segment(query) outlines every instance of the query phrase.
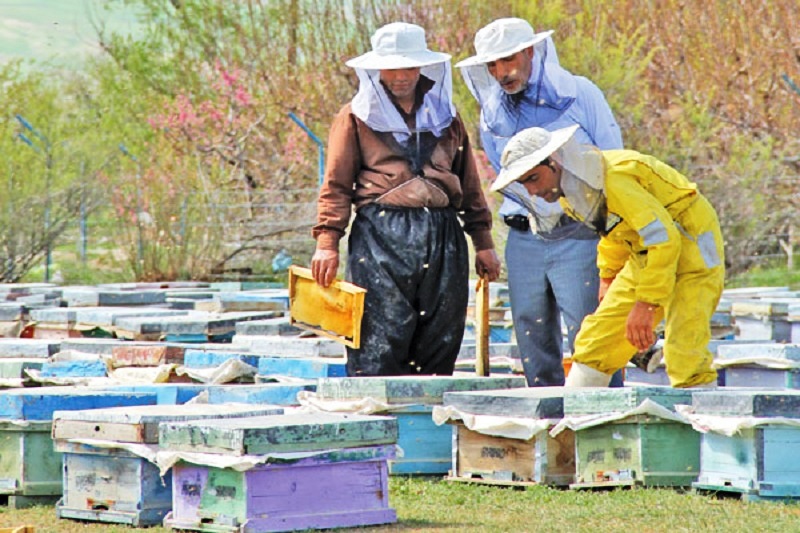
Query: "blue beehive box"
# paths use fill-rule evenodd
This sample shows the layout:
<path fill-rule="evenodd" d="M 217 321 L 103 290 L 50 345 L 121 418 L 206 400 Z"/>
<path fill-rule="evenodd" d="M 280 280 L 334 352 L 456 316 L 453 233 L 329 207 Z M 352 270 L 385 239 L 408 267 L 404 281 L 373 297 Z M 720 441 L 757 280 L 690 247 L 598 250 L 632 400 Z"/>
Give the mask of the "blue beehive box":
<path fill-rule="evenodd" d="M 316 389 L 316 381 L 309 380 L 296 383 L 269 383 L 250 385 L 220 385 L 208 387 L 208 402 L 213 404 L 222 403 L 263 403 L 287 406 L 299 405 L 297 394 L 301 391 L 312 391 Z"/>
<path fill-rule="evenodd" d="M 700 491 L 709 491 L 738 494 L 745 500 L 768 500 L 800 501 L 800 465 L 796 459 L 800 452 L 800 427 L 784 422 L 787 418 L 796 423 L 800 418 L 800 392 L 792 391 L 740 389 L 732 390 L 721 389 L 717 391 L 699 392 L 695 393 L 692 404 L 694 414 L 715 418 L 745 417 L 759 419 L 756 424 L 741 428 L 732 435 L 720 432 L 710 431 L 701 434 L 700 472 L 697 481 L 691 486 Z M 706 419 L 706 425 L 712 424 Z"/>
<path fill-rule="evenodd" d="M 187 349 L 184 353 L 184 366 L 192 368 L 212 368 L 220 365 L 231 359 L 236 359 L 244 363 L 254 367 L 258 367 L 260 356 L 257 354 L 225 350 L 220 351 L 216 350 L 204 349 L 200 350 L 196 349 Z"/>
<path fill-rule="evenodd" d="M 264 356 L 258 360 L 258 373 L 262 376 L 268 376 L 277 375 L 308 379 L 312 379 L 328 377 L 346 377 L 346 360 L 341 358 L 305 357 L 300 358 L 288 357 L 270 357 Z"/>
<path fill-rule="evenodd" d="M 55 413 L 52 431 L 56 449 L 63 453 L 63 496 L 56 509 L 58 517 L 93 521 L 129 524 L 136 527 L 159 525 L 172 506 L 171 474 L 167 473 L 162 480 L 158 467 L 149 460 L 124 447 L 124 443 L 134 443 L 154 449 L 158 441 L 158 425 L 163 422 L 260 416 L 284 413 L 279 406 L 259 405 L 219 405 L 195 404 L 179 406 L 144 406 L 76 411 L 63 411 Z M 98 439 L 106 441 L 104 446 L 94 446 L 75 441 L 77 439 Z"/>
<path fill-rule="evenodd" d="M 74 410 L 107 407 L 156 404 L 155 394 L 137 393 L 115 393 L 77 389 L 72 387 L 44 387 L 46 388 L 16 389 L 0 391 L 0 495 L 8 496 L 9 506 L 20 507 L 51 502 L 62 494 L 61 454 L 54 451 L 51 436 L 52 417 L 55 410 Z"/>

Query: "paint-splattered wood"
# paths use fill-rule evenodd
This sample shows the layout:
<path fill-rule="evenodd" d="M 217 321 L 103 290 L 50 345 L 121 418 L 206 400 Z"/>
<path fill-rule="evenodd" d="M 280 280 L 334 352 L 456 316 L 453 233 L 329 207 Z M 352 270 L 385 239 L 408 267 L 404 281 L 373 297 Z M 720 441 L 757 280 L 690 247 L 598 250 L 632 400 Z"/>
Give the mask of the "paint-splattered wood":
<path fill-rule="evenodd" d="M 10 322 L 30 319 L 29 318 L 29 311 L 28 307 L 20 303 L 2 302 L 0 305 L 0 322 Z"/>
<path fill-rule="evenodd" d="M 743 300 L 731 302 L 731 315 L 737 318 L 737 322 L 739 317 L 765 318 L 783 316 L 787 315 L 789 303 L 787 301 L 771 300 Z"/>
<path fill-rule="evenodd" d="M 205 420 L 178 423 L 166 422 L 159 425 L 159 447 L 166 450 L 233 454 L 240 455 L 355 447 L 392 443 L 396 443 L 398 431 L 396 418 L 382 416 L 344 415 L 325 413 L 303 413 L 249 418 L 245 419 Z"/>
<path fill-rule="evenodd" d="M 719 369 L 718 373 L 724 377 L 723 386 L 732 388 L 741 387 L 746 387 L 764 389 L 774 388 L 779 389 L 800 389 L 800 369 L 774 369 L 761 366 L 743 364 Z"/>
<path fill-rule="evenodd" d="M 230 359 L 236 359 L 244 363 L 257 368 L 259 363 L 260 356 L 249 352 L 226 350 L 212 350 L 204 349 L 200 350 L 192 349 L 186 349 L 184 356 L 184 366 L 191 368 L 210 368 L 219 366 Z"/>
<path fill-rule="evenodd" d="M 693 411 L 700 414 L 763 417 L 777 417 L 800 418 L 800 391 L 792 390 L 748 390 L 739 388 L 730 390 L 698 391 L 693 395 L 692 402 Z"/>
<path fill-rule="evenodd" d="M 61 454 L 54 451 L 51 436 L 51 422 L 32 421 L 22 426 L 14 421 L 0 421 L 0 495 L 33 496 L 49 496 L 60 495 L 62 490 L 61 475 Z"/>
<path fill-rule="evenodd" d="M 114 306 L 151 305 L 165 303 L 166 292 L 162 290 L 139 289 L 135 290 L 122 290 L 104 289 L 97 287 L 63 287 L 62 292 L 62 298 L 69 307 Z"/>
<path fill-rule="evenodd" d="M 108 523 L 119 523 L 137 527 L 160 525 L 163 519 L 172 507 L 172 477 L 169 471 L 162 480 L 157 466 L 140 457 L 121 450 L 106 450 L 99 454 L 63 453 L 63 496 L 56 506 L 56 517 Z"/>
<path fill-rule="evenodd" d="M 5 338 L 0 338 L 0 358 L 18 357 L 47 358 L 61 350 L 61 344 L 59 341 L 35 339 Z"/>
<path fill-rule="evenodd" d="M 211 419 L 220 419 L 283 414 L 284 408 L 273 405 L 222 404 L 217 405 L 201 404 L 187 405 L 149 405 L 73 411 L 58 411 L 54 412 L 52 434 L 54 439 L 96 439 L 137 443 L 158 443 L 158 423 Z"/>
<path fill-rule="evenodd" d="M 197 302 L 194 309 L 213 312 L 235 312 L 258 311 L 284 311 L 289 309 L 289 302 L 288 289 L 268 289 L 260 291 L 221 292 L 213 295 L 211 299 Z"/>
<path fill-rule="evenodd" d="M 757 343 L 749 342 L 751 343 L 733 343 L 721 345 L 717 349 L 717 358 L 727 361 L 733 361 L 738 359 L 753 358 L 769 358 L 786 360 L 788 362 L 796 362 L 800 361 L 800 345 L 765 342 Z"/>
<path fill-rule="evenodd" d="M 771 319 L 767 320 L 761 318 L 745 317 L 735 317 L 736 331 L 736 339 L 745 340 L 756 340 L 782 342 L 791 342 L 791 324 L 784 318 L 775 317 Z"/>
<path fill-rule="evenodd" d="M 0 378 L 24 378 L 28 375 L 25 372 L 26 369 L 40 369 L 46 360 L 34 358 L 23 358 L 0 358 Z"/>
<path fill-rule="evenodd" d="M 262 320 L 237 323 L 236 328 L 236 335 L 257 335 L 264 336 L 274 335 L 295 336 L 300 334 L 303 330 L 292 325 L 288 316 L 278 316 L 280 317 Z"/>
<path fill-rule="evenodd" d="M 112 348 L 111 364 L 115 367 L 132 366 L 157 366 L 163 364 L 183 364 L 184 358 L 185 348 L 180 346 L 162 344 L 158 343 L 152 345 L 116 346 Z"/>
<path fill-rule="evenodd" d="M 13 420 L 42 420 L 50 421 L 54 412 L 60 410 L 75 410 L 122 406 L 145 405 L 155 404 L 157 400 L 156 395 L 151 393 L 137 393 L 97 391 L 64 386 L 60 387 L 49 387 L 0 390 L 0 419 Z"/>
<path fill-rule="evenodd" d="M 471 481 L 513 485 L 521 483 L 551 485 L 565 487 L 575 482 L 575 433 L 570 430 L 563 431 L 555 437 L 551 437 L 548 432 L 542 432 L 528 440 L 513 439 L 486 435 L 470 430 L 460 423 L 455 423 L 452 427 L 455 442 L 450 480 L 457 481 Z"/>
<path fill-rule="evenodd" d="M 693 429 L 691 425 L 668 421 L 655 417 L 637 415 L 626 420 L 583 429 L 575 433 L 576 447 L 576 482 L 569 488 L 602 488 L 627 485 L 689 487 L 696 480 L 700 467 L 700 434 Z"/>
<path fill-rule="evenodd" d="M 234 338 L 234 346 L 239 346 L 252 352 L 270 356 L 301 357 L 341 357 L 345 355 L 345 347 L 332 339 L 322 338 L 301 338 L 275 335 L 267 336 L 244 336 L 236 334 Z"/>
<path fill-rule="evenodd" d="M 261 465 L 245 472 L 179 463 L 173 469 L 173 510 L 163 523 L 168 527 L 207 532 L 234 531 L 268 532 L 353 527 L 391 523 L 396 522 L 396 512 L 389 507 L 387 461 L 394 453 L 394 446 L 374 446 L 333 451 L 301 460 Z"/>
<path fill-rule="evenodd" d="M 636 387 L 613 388 L 565 388 L 564 393 L 564 414 L 569 415 L 596 414 L 610 412 L 622 412 L 630 410 L 638 406 L 646 399 L 670 409 L 677 404 L 691 404 L 692 391 L 687 389 L 677 389 L 669 387 L 649 386 L 634 386 Z"/>
<path fill-rule="evenodd" d="M 147 340 L 156 340 L 163 338 L 179 342 L 207 342 L 211 339 L 225 337 L 228 341 L 235 332 L 235 326 L 237 322 L 269 318 L 273 315 L 269 312 L 235 313 L 225 313 L 217 314 L 197 312 L 184 316 L 165 317 L 159 318 L 140 317 L 120 318 L 117 322 L 116 331 L 119 337 Z"/>
<path fill-rule="evenodd" d="M 644 385 L 659 386 L 670 386 L 669 376 L 667 375 L 665 366 L 662 365 L 656 368 L 654 373 L 649 373 L 633 364 L 629 364 L 625 369 L 624 382 L 626 386 L 640 386 Z"/>
<path fill-rule="evenodd" d="M 208 402 L 213 404 L 224 403 L 264 403 L 276 405 L 293 406 L 299 405 L 297 394 L 301 391 L 315 391 L 317 382 L 313 380 L 289 383 L 267 383 L 252 385 L 221 385 L 208 387 Z"/>
<path fill-rule="evenodd" d="M 800 498 L 800 464 L 796 459 L 800 453 L 800 428 L 787 426 L 762 426 L 755 428 L 746 428 L 731 436 L 710 432 L 701 434 L 701 469 L 697 480 L 692 486 L 696 489 L 739 493 L 745 496 L 756 496 L 768 499 L 774 498 L 796 501 Z"/>
<path fill-rule="evenodd" d="M 96 326 L 109 328 L 114 325 L 117 320 L 124 317 L 146 317 L 177 316 L 186 315 L 186 312 L 164 309 L 136 307 L 112 307 L 57 307 L 31 310 L 31 318 L 40 323 L 68 325 Z"/>
<path fill-rule="evenodd" d="M 308 329 L 320 335 L 331 338 L 348 346 L 356 348 L 360 347 L 360 334 L 366 290 L 353 284 L 337 279 L 327 288 L 316 283 L 309 269 L 292 265 L 289 270 L 290 323 L 304 329 Z"/>
<path fill-rule="evenodd" d="M 258 371 L 260 375 L 280 375 L 299 378 L 312 379 L 326 377 L 346 377 L 346 359 L 339 360 L 332 358 L 304 358 L 272 357 L 262 356 L 258 362 Z"/>
<path fill-rule="evenodd" d="M 75 360 L 53 361 L 45 362 L 42 366 L 40 374 L 41 377 L 103 377 L 107 376 L 107 366 L 104 360 L 97 359 L 95 360 Z"/>
<path fill-rule="evenodd" d="M 210 385 L 194 383 L 155 383 L 151 384 L 125 385 L 92 386 L 92 390 L 105 390 L 111 392 L 131 392 L 155 394 L 159 405 L 178 405 L 183 404 L 194 398 L 201 393 L 209 389 Z"/>
<path fill-rule="evenodd" d="M 397 457 L 389 461 L 389 474 L 394 475 L 407 475 L 412 474 L 431 475 L 446 474 L 450 468 L 452 453 L 452 433 L 449 426 L 445 425 L 438 426 L 434 423 L 431 415 L 433 407 L 424 405 L 416 405 L 394 410 L 382 414 L 396 418 L 398 426 L 398 445 L 403 451 L 402 457 Z"/>
<path fill-rule="evenodd" d="M 472 414 L 532 418 L 563 418 L 563 407 L 564 387 L 537 387 L 500 390 L 477 391 L 463 392 L 445 392 L 443 399 L 443 404 Z"/>
<path fill-rule="evenodd" d="M 520 376 L 474 377 L 440 376 L 396 376 L 390 377 L 320 378 L 317 388 L 317 396 L 322 399 L 337 400 L 355 399 L 368 397 L 391 404 L 441 404 L 445 392 L 516 388 L 525 386 L 525 378 Z"/>

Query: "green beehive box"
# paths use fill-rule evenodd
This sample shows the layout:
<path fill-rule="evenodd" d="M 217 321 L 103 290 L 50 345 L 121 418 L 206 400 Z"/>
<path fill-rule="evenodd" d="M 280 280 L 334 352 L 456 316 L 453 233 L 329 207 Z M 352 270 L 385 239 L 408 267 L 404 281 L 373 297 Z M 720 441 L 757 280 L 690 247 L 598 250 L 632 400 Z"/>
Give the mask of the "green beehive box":
<path fill-rule="evenodd" d="M 319 378 L 317 389 L 317 398 L 324 400 L 355 400 L 363 398 L 371 398 L 389 404 L 418 404 L 429 405 L 442 404 L 445 392 L 517 388 L 527 386 L 523 376 L 490 377 L 454 376 L 394 376 L 388 377 Z"/>
<path fill-rule="evenodd" d="M 54 502 L 61 493 L 61 454 L 53 452 L 53 443 L 50 435 L 52 423 L 48 421 L 28 421 L 23 424 L 7 421 L 0 421 L 0 495 L 7 495 L 9 506 L 19 508 L 38 504 Z"/>
<path fill-rule="evenodd" d="M 397 420 L 393 417 L 320 413 L 299 413 L 241 419 L 209 420 L 175 423 L 167 422 L 159 424 L 159 447 L 164 450 L 230 454 L 237 455 L 308 451 L 390 444 L 397 443 Z"/>
<path fill-rule="evenodd" d="M 689 487 L 698 477 L 700 466 L 700 434 L 689 425 L 646 415 L 634 415 L 621 420 L 576 431 L 576 481 L 570 488 L 590 488 L 616 486 Z"/>
<path fill-rule="evenodd" d="M 692 391 L 688 389 L 678 389 L 666 386 L 632 386 L 634 387 L 610 388 L 567 388 L 564 392 L 564 416 L 599 414 L 614 412 L 625 412 L 640 406 L 646 399 L 673 411 L 676 404 L 692 405 Z"/>

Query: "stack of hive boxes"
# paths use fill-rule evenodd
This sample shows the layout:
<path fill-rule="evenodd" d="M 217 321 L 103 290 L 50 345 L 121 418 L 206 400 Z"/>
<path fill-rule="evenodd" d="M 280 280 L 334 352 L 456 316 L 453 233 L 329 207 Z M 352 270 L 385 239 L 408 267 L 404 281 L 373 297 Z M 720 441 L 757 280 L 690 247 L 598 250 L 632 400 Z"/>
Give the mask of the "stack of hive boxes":
<path fill-rule="evenodd" d="M 163 469 L 172 465 L 173 509 L 163 523 L 173 528 L 208 532 L 229 531 L 282 531 L 361 526 L 396 522 L 396 513 L 388 504 L 388 459 L 393 458 L 397 439 L 397 421 L 389 417 L 311 413 L 289 413 L 285 415 L 159 424 L 159 462 Z"/>
<path fill-rule="evenodd" d="M 195 404 L 191 405 L 151 405 L 70 411 L 55 411 L 53 418 L 52 434 L 56 451 L 63 453 L 63 496 L 57 506 L 57 515 L 62 518 L 129 524 L 136 527 L 160 524 L 172 507 L 172 487 L 170 474 L 161 477 L 156 461 L 159 422 L 226 418 L 281 414 L 283 409 L 276 406 L 257 406 L 234 404 L 219 405 Z"/>
<path fill-rule="evenodd" d="M 568 429 L 551 438 L 548 432 L 562 416 L 564 387 L 541 387 L 469 392 L 449 392 L 444 394 L 443 405 L 434 407 L 433 418 L 438 423 L 447 422 L 452 425 L 453 437 L 452 467 L 448 479 L 455 481 L 482 482 L 490 484 L 515 485 L 545 484 L 566 487 L 575 481 L 575 450 L 574 433 Z"/>
<path fill-rule="evenodd" d="M 304 407 L 322 412 L 342 412 L 385 415 L 395 417 L 399 427 L 398 445 L 403 454 L 389 462 L 390 474 L 447 474 L 452 459 L 452 433 L 449 427 L 439 426 L 431 419 L 434 406 L 442 404 L 444 394 L 448 392 L 516 388 L 525 386 L 524 378 L 516 376 L 469 377 L 459 376 L 395 376 L 388 377 L 322 378 L 318 380 L 316 393 L 301 393 L 300 398 Z"/>
<path fill-rule="evenodd" d="M 686 415 L 701 434 L 701 466 L 698 478 L 693 487 L 699 491 L 709 491 L 738 494 L 745 500 L 777 500 L 800 501 L 800 463 L 796 460 L 800 452 L 800 391 L 791 391 L 740 389 L 721 389 L 716 391 L 698 392 L 694 394 L 691 409 Z"/>

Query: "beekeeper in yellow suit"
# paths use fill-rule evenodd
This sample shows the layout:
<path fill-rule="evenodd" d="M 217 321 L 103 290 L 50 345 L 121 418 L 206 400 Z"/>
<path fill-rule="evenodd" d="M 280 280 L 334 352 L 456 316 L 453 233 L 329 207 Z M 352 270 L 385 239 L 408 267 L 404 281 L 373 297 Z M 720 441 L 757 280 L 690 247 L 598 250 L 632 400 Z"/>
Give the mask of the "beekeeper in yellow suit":
<path fill-rule="evenodd" d="M 717 379 L 708 345 L 710 338 L 710 321 L 722 293 L 724 282 L 723 240 L 715 210 L 694 184 L 676 170 L 653 157 L 629 150 L 600 151 L 593 147 L 579 145 L 573 138 L 577 125 L 551 132 L 540 128 L 529 128 L 518 133 L 507 144 L 501 158 L 502 169 L 491 189 L 512 194 L 528 207 L 532 228 L 541 227 L 548 219 L 537 212 L 531 196 L 538 196 L 549 202 L 560 202 L 565 212 L 600 233 L 598 264 L 601 280 L 599 294 L 600 304 L 595 313 L 586 317 L 576 339 L 572 365 L 565 387 L 607 386 L 612 373 L 626 365 L 632 356 L 653 346 L 656 340 L 654 328 L 661 320 L 665 320 L 664 358 L 671 385 L 679 388 L 713 386 Z"/>

